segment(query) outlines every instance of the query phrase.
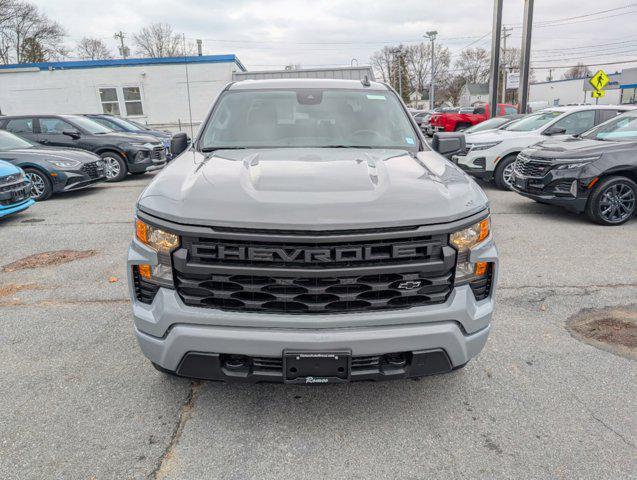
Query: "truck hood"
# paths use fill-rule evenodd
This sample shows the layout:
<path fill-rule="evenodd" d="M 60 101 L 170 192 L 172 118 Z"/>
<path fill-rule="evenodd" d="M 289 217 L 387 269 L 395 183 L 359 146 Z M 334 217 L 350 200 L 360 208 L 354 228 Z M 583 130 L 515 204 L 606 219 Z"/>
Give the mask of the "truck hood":
<path fill-rule="evenodd" d="M 489 201 L 478 185 L 458 168 L 434 152 L 420 152 L 416 158 L 402 150 L 308 148 L 282 148 L 274 149 L 220 150 L 210 155 L 189 151 L 170 164 L 154 179 L 140 196 L 138 207 L 143 212 L 182 224 L 252 228 L 309 230 L 372 228 L 443 223 L 461 219 L 486 209 Z"/>
<path fill-rule="evenodd" d="M 631 141 L 605 141 L 585 139 L 570 136 L 566 136 L 545 141 L 535 145 L 527 150 L 523 153 L 536 157 L 562 159 L 582 157 L 588 157 L 616 151 L 622 151 L 628 148 L 633 149 L 637 148 L 637 142 Z"/>
<path fill-rule="evenodd" d="M 17 149 L 6 151 L 0 151 L 0 159 L 8 159 L 24 161 L 47 160 L 75 160 L 86 163 L 96 161 L 99 157 L 92 153 L 86 151 L 70 149 L 42 148 L 35 148 Z"/>

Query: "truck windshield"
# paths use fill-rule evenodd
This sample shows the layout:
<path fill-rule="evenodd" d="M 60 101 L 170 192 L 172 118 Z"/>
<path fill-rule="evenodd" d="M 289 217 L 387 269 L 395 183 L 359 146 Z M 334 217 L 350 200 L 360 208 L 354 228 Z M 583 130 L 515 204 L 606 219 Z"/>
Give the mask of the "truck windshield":
<path fill-rule="evenodd" d="M 202 150 L 230 148 L 307 147 L 372 148 L 394 148 L 418 151 L 419 140 L 404 110 L 393 92 L 387 91 L 331 89 L 278 89 L 274 90 L 232 90 L 224 92 L 202 134 L 200 144 Z"/>
<path fill-rule="evenodd" d="M 565 113 L 561 111 L 544 111 L 540 113 L 532 114 L 503 127 L 502 130 L 522 132 L 535 130 L 540 128 L 555 118 Z"/>
<path fill-rule="evenodd" d="M 637 140 L 637 115 L 633 114 L 619 116 L 606 122 L 581 135 L 581 138 L 596 140 L 621 141 L 633 141 Z"/>
<path fill-rule="evenodd" d="M 11 150 L 18 149 L 32 148 L 34 145 L 26 140 L 23 139 L 11 133 L 4 131 L 0 130 L 0 151 L 7 151 Z"/>

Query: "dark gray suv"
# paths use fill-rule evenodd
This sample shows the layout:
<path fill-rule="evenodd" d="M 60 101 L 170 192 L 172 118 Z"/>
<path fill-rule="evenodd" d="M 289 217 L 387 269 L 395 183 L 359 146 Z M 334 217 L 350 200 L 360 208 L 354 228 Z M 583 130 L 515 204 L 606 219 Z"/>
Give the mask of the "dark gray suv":
<path fill-rule="evenodd" d="M 138 200 L 135 235 L 128 253 L 128 269 L 136 335 L 142 350 L 159 371 L 205 379 L 319 384 L 348 381 L 417 377 L 459 369 L 482 350 L 489 333 L 498 263 L 497 251 L 491 235 L 488 200 L 478 185 L 454 165 L 427 147 L 420 131 L 395 92 L 383 83 L 336 80 L 264 80 L 236 82 L 226 87 L 215 102 L 191 150 L 180 156 L 153 180 Z"/>

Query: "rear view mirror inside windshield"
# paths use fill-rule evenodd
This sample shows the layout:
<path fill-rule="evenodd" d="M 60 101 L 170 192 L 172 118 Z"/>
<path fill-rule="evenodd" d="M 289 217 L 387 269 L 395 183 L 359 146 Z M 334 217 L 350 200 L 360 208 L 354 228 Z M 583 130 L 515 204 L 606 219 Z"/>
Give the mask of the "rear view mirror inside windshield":
<path fill-rule="evenodd" d="M 323 97 L 322 91 L 318 90 L 306 90 L 304 91 L 298 91 L 296 95 L 297 97 L 297 102 L 302 105 L 316 105 L 321 104 L 322 100 L 322 95 Z"/>

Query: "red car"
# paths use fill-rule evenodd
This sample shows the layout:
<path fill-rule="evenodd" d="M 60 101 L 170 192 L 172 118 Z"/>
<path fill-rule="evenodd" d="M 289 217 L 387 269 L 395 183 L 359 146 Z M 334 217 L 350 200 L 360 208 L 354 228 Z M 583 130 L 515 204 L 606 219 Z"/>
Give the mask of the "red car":
<path fill-rule="evenodd" d="M 489 104 L 479 106 L 461 108 L 456 112 L 445 112 L 435 113 L 431 115 L 427 129 L 427 134 L 431 135 L 435 132 L 440 131 L 450 132 L 457 131 L 461 131 L 484 121 L 490 117 Z M 509 104 L 498 104 L 498 116 L 504 115 L 517 114 L 517 108 L 513 105 Z"/>

